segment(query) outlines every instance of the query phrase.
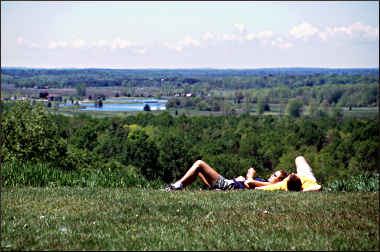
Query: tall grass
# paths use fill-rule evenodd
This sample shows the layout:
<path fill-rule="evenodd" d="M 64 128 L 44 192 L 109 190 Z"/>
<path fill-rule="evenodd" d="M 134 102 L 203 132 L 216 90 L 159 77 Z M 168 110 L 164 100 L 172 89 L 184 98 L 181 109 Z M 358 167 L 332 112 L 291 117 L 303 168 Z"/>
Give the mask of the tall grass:
<path fill-rule="evenodd" d="M 10 162 L 3 165 L 2 170 L 3 186 L 35 186 L 39 187 L 48 186 L 68 186 L 95 187 L 99 186 L 104 187 L 129 187 L 152 188 L 156 189 L 165 185 L 160 181 L 147 181 L 142 175 L 138 174 L 133 166 L 121 166 L 121 168 L 114 164 L 117 168 L 112 168 L 112 163 L 105 168 L 93 169 L 89 170 L 71 171 L 64 170 L 57 168 L 45 163 L 29 163 Z M 379 174 L 372 175 L 366 173 L 347 179 L 340 179 L 328 184 L 324 186 L 324 190 L 335 192 L 341 191 L 350 192 L 374 192 L 379 191 Z M 190 188 L 200 187 L 203 184 L 197 183 Z"/>
<path fill-rule="evenodd" d="M 68 171 L 57 168 L 45 163 L 29 163 L 10 162 L 4 164 L 2 167 L 2 178 L 3 186 L 9 186 L 13 187 L 18 186 L 34 186 L 38 187 L 49 186 L 69 186 L 92 187 L 98 186 L 107 187 L 145 187 L 149 186 L 158 187 L 157 182 L 154 182 L 148 185 L 148 183 L 146 179 L 135 172 L 135 168 L 132 166 L 128 166 L 123 169 L 104 169 L 78 170 Z"/>

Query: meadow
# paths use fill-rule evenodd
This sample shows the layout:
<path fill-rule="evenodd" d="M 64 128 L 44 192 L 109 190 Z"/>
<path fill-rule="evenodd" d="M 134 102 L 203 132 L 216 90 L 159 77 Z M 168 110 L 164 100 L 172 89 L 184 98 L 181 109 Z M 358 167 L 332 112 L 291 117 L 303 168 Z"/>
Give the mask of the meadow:
<path fill-rule="evenodd" d="M 72 187 L 9 187 L 2 190 L 2 237 L 1 244 L 2 250 L 362 250 L 379 250 L 379 192 L 358 193 L 350 192 L 317 192 L 307 193 L 240 191 L 223 192 L 194 189 L 177 192 L 164 192 L 153 189 L 132 188 Z"/>

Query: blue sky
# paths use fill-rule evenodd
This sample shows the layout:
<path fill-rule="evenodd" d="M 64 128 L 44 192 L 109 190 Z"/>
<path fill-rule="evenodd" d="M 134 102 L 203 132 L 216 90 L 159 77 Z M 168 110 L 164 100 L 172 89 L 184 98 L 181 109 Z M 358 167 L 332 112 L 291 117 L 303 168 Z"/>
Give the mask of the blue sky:
<path fill-rule="evenodd" d="M 253 68 L 280 67 L 331 67 L 335 68 L 370 67 L 379 67 L 379 6 L 377 1 L 365 2 L 328 2 L 324 1 L 292 2 L 285 1 L 267 2 L 248 1 L 236 2 L 221 1 L 203 2 L 156 2 L 152 1 L 132 2 L 115 1 L 101 2 L 65 2 L 43 1 L 39 2 L 1 2 L 1 66 L 35 67 L 84 68 L 90 67 L 103 68 Z"/>

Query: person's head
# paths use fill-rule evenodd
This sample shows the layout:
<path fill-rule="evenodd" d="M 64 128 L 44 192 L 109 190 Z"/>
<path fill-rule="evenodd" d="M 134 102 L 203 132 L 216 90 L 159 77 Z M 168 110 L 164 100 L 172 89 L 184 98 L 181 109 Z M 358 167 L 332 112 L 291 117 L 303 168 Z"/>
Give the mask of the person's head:
<path fill-rule="evenodd" d="M 290 191 L 301 191 L 302 189 L 302 183 L 300 179 L 296 174 L 292 173 L 291 175 L 290 173 L 287 183 L 287 190 Z"/>
<path fill-rule="evenodd" d="M 277 171 L 271 175 L 269 179 L 268 178 L 268 182 L 272 183 L 276 183 L 281 181 L 287 177 L 288 176 L 287 172 L 286 172 L 283 170 L 279 170 Z"/>

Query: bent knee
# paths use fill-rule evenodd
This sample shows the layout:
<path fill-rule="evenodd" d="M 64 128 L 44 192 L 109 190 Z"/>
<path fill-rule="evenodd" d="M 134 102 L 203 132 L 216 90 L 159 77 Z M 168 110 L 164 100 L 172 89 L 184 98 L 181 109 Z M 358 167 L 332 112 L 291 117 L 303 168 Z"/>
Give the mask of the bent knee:
<path fill-rule="evenodd" d="M 199 165 L 198 166 L 206 163 L 202 160 L 198 160 L 193 164 Z"/>
<path fill-rule="evenodd" d="M 305 158 L 302 156 L 297 156 L 295 160 L 295 163 L 305 163 L 306 162 L 307 163 Z"/>

